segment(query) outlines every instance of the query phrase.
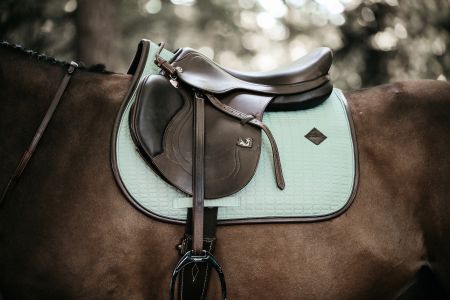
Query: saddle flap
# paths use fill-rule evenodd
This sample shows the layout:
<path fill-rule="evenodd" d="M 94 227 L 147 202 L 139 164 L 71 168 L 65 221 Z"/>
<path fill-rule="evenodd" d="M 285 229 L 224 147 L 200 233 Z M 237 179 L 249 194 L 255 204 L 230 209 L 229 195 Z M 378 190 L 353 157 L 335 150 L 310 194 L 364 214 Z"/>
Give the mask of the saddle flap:
<path fill-rule="evenodd" d="M 145 159 L 165 180 L 185 193 L 192 194 L 192 175 L 193 119 L 193 105 L 192 94 L 189 90 L 174 88 L 166 78 L 160 75 L 151 75 L 144 78 L 139 85 L 136 100 L 130 114 L 130 126 L 133 138 L 141 154 Z M 248 124 L 244 124 L 232 117 L 221 112 L 207 102 L 205 106 L 205 198 L 212 199 L 228 196 L 241 190 L 251 179 L 256 171 L 261 149 L 261 130 Z M 241 95 L 237 97 L 227 97 L 222 100 L 248 113 L 256 113 L 263 110 L 272 97 L 249 95 L 255 104 L 248 106 L 248 98 Z M 260 108 L 255 109 L 255 105 Z"/>
<path fill-rule="evenodd" d="M 293 63 L 287 67 L 276 71 L 264 73 L 249 73 L 233 71 L 222 67 L 202 54 L 190 48 L 181 48 L 175 55 L 172 61 L 172 65 L 177 69 L 177 76 L 184 82 L 199 89 L 215 94 L 220 94 L 229 92 L 235 90 L 239 90 L 276 95 L 300 93 L 314 89 L 328 82 L 329 80 L 328 71 L 331 66 L 332 58 L 331 50 L 328 48 L 319 48 L 315 51 Z"/>

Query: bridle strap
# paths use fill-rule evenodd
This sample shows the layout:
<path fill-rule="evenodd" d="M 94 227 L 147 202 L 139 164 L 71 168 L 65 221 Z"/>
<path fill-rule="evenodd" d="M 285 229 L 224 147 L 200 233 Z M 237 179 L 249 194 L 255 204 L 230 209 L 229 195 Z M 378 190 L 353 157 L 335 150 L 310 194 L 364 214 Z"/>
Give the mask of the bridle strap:
<path fill-rule="evenodd" d="M 62 80 L 54 97 L 51 102 L 49 107 L 36 132 L 30 144 L 22 156 L 14 172 L 10 178 L 4 190 L 0 199 L 0 205 L 2 204 L 9 190 L 11 190 L 14 186 L 27 166 L 32 156 L 35 151 L 38 144 L 49 123 L 52 118 L 55 111 L 74 72 L 78 66 L 78 64 L 72 61 L 69 66 Z"/>

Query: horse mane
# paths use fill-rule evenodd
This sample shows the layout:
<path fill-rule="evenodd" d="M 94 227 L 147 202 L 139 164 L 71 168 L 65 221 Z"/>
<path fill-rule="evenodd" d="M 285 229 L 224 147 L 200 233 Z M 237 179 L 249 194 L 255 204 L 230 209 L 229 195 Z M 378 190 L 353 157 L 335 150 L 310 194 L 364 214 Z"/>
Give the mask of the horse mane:
<path fill-rule="evenodd" d="M 33 50 L 27 49 L 20 45 L 11 43 L 7 41 L 0 40 L 0 48 L 11 49 L 18 52 L 26 55 L 37 60 L 53 65 L 57 65 L 65 67 L 69 66 L 70 62 L 58 60 L 50 56 L 38 52 Z M 80 63 L 78 68 L 80 69 L 98 73 L 112 73 L 106 69 L 105 65 L 101 64 L 97 64 L 87 67 L 82 63 Z"/>

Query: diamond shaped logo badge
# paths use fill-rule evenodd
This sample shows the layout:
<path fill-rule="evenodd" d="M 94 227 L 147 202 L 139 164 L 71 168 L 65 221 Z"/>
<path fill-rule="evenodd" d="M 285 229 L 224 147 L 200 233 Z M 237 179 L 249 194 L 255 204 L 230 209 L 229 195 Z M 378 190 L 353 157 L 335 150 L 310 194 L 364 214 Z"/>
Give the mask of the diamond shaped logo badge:
<path fill-rule="evenodd" d="M 322 143 L 327 137 L 328 136 L 326 136 L 316 128 L 314 128 L 306 134 L 305 137 L 306 138 L 316 145 L 318 145 Z"/>

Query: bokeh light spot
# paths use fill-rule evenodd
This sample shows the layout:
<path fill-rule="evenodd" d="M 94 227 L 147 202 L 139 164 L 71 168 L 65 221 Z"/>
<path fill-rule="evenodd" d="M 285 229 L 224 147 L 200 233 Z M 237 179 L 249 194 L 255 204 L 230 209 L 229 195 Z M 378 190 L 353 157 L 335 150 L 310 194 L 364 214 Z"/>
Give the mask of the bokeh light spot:
<path fill-rule="evenodd" d="M 75 0 L 69 0 L 69 2 L 68 0 L 64 6 L 64 11 L 68 13 L 74 12 L 77 8 L 77 1 Z"/>
<path fill-rule="evenodd" d="M 156 14 L 161 10 L 162 6 L 162 5 L 160 0 L 149 0 L 145 5 L 145 10 L 150 14 Z"/>
<path fill-rule="evenodd" d="M 171 0 L 171 4 L 172 3 L 176 5 L 178 5 L 191 6 L 193 5 L 197 2 L 194 0 Z"/>
<path fill-rule="evenodd" d="M 272 15 L 273 17 L 280 18 L 286 15 L 287 11 L 287 8 L 285 4 L 280 0 L 258 0 L 259 4 L 264 8 L 266 12 Z"/>
<path fill-rule="evenodd" d="M 274 27 L 276 22 L 276 19 L 270 14 L 266 12 L 261 12 L 259 13 L 258 14 L 256 20 L 259 27 L 263 29 L 270 29 Z"/>

